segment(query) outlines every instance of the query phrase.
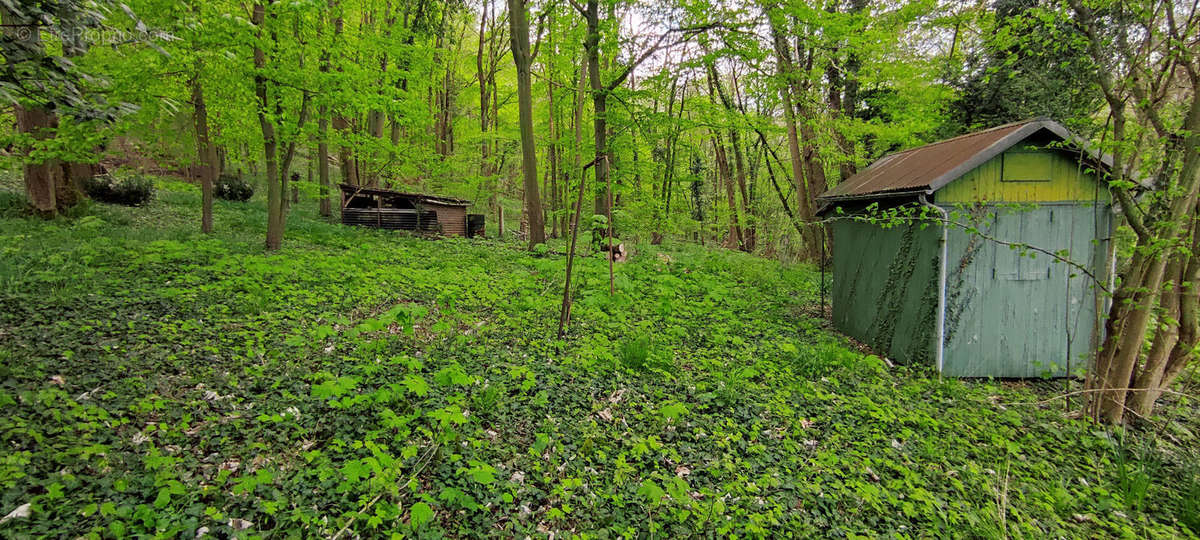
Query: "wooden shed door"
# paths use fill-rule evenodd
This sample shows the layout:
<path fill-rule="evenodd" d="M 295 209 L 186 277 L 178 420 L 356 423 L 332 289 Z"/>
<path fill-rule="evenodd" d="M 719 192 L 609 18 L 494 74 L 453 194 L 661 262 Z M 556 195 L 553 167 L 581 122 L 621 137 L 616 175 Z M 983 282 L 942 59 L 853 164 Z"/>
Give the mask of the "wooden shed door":
<path fill-rule="evenodd" d="M 992 291 L 989 295 L 994 303 L 994 337 L 999 355 L 996 359 L 1000 376 L 1017 377 L 1033 377 L 1059 374 L 1065 353 L 1062 323 L 1066 300 L 1064 275 L 1048 254 L 998 244 L 994 249 Z M 1054 207 L 1043 207 L 1035 210 L 1002 213 L 998 218 L 996 238 L 1022 245 L 1036 246 L 1051 251 L 1063 249 L 1063 237 L 1057 233 L 1063 224 L 1062 216 L 1057 216 Z"/>
<path fill-rule="evenodd" d="M 1081 366 L 1090 344 L 1095 310 L 1095 290 L 1084 274 L 1047 254 L 1013 248 L 996 242 L 977 239 L 978 253 L 969 261 L 952 254 L 947 295 L 951 306 L 948 316 L 949 338 L 945 371 L 948 375 L 974 377 L 1024 377 L 1061 376 Z M 1010 243 L 1026 244 L 1053 252 L 1069 250 L 1071 260 L 1096 269 L 1096 248 L 1090 241 L 1095 235 L 1095 211 L 1088 206 L 1043 205 L 1033 209 L 1011 210 L 992 208 L 997 216 L 982 227 L 984 235 Z M 962 253 L 969 236 L 959 232 L 952 243 L 952 252 Z"/>

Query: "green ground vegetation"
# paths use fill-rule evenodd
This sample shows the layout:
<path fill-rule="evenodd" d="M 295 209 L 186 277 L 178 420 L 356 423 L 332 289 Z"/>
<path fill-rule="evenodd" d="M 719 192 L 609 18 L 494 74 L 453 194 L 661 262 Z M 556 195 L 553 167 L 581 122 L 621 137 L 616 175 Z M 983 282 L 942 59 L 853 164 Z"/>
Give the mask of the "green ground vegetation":
<path fill-rule="evenodd" d="M 29 504 L 27 515 L 0 523 L 3 537 L 251 537 L 410 536 L 591 537 L 767 536 L 1180 537 L 1200 532 L 1195 423 L 1176 421 L 1137 431 L 1109 430 L 1066 417 L 1062 400 L 1048 400 L 1062 384 L 943 380 L 922 369 L 892 366 L 833 333 L 815 308 L 819 278 L 812 270 L 730 251 L 642 245 L 616 272 L 616 296 L 608 295 L 607 264 L 601 256 L 585 256 L 577 267 L 577 300 L 567 338 L 555 339 L 564 264 L 559 243 L 540 256 L 496 240 L 424 239 L 404 234 L 349 228 L 315 219 L 314 202 L 303 202 L 292 209 L 284 250 L 263 254 L 264 201 L 216 202 L 216 235 L 198 234 L 199 192 L 189 185 L 159 181 L 156 199 L 140 208 L 93 204 L 72 217 L 46 221 L 24 217 L 19 191 L 0 195 L 0 515 Z M 1171 396 L 1164 411 L 1193 407 L 1186 398 Z"/>

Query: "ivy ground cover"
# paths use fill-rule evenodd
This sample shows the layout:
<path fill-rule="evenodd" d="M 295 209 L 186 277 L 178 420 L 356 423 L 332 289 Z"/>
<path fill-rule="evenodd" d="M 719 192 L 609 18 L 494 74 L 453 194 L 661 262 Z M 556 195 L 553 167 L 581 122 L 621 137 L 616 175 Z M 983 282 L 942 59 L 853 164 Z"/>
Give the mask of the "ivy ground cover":
<path fill-rule="evenodd" d="M 1200 531 L 1193 432 L 1187 423 L 1171 422 L 1152 432 L 1111 432 L 1065 417 L 1062 401 L 1049 400 L 1048 385 L 948 380 L 866 354 L 829 329 L 815 308 L 818 277 L 811 269 L 723 251 L 642 246 L 616 271 L 616 295 L 608 295 L 607 263 L 598 256 L 580 260 L 572 324 L 565 339 L 555 339 L 564 265 L 561 255 L 523 253 L 515 244 L 457 239 L 432 240 L 323 223 L 309 203 L 293 207 L 283 251 L 265 256 L 260 241 L 265 215 L 261 201 L 216 203 L 216 235 L 198 234 L 198 192 L 181 184 L 163 184 L 158 200 L 141 209 L 95 206 L 82 218 L 42 222 L 8 209 L 0 219 L 0 506 L 2 537 L 535 537 L 822 536 L 843 537 L 1181 537 Z"/>

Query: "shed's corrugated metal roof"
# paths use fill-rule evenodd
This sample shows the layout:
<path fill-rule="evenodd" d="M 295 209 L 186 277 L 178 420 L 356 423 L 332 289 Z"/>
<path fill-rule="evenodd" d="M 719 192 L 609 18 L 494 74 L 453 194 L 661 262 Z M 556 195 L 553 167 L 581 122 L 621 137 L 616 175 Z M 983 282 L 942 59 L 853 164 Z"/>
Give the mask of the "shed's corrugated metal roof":
<path fill-rule="evenodd" d="M 338 184 L 342 191 L 348 195 L 377 195 L 395 197 L 402 197 L 416 200 L 423 203 L 443 205 L 446 206 L 469 206 L 471 201 L 452 197 L 433 195 L 401 192 L 393 190 L 382 188 L 363 186 L 357 186 L 346 184 Z"/>
<path fill-rule="evenodd" d="M 1047 119 L 1037 119 L 995 127 L 892 154 L 879 159 L 870 166 L 821 195 L 818 200 L 827 203 L 843 200 L 870 199 L 901 195 L 930 194 L 1038 132 L 1045 130 L 1083 152 L 1088 160 L 1100 166 L 1109 166 L 1112 160 L 1106 156 L 1100 156 L 1087 149 L 1087 143 L 1076 137 L 1058 123 Z"/>

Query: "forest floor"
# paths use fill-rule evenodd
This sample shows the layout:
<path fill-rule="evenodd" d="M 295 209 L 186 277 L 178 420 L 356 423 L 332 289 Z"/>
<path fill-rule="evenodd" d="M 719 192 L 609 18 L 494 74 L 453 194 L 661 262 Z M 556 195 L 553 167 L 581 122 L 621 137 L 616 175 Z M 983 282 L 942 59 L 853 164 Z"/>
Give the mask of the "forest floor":
<path fill-rule="evenodd" d="M 942 380 L 924 368 L 905 368 L 862 353 L 816 316 L 817 275 L 810 269 L 723 250 L 641 246 L 617 271 L 615 297 L 608 294 L 607 263 L 597 254 L 577 265 L 579 290 L 568 337 L 555 339 L 565 260 L 556 254 L 536 256 L 496 240 L 428 239 L 330 224 L 318 219 L 312 201 L 293 208 L 283 251 L 264 255 L 264 203 L 216 203 L 216 234 L 198 234 L 199 194 L 193 186 L 166 182 L 147 208 L 94 205 L 81 217 L 46 222 L 20 216 L 20 195 L 0 189 L 0 495 L 0 536 L 327 537 L 421 536 L 756 536 L 1179 537 L 1200 533 L 1200 487 L 1197 424 L 1176 420 L 1116 433 L 1066 416 L 1061 381 L 1036 383 Z M 1191 409 L 1196 405 L 1175 397 L 1164 410 Z"/>

